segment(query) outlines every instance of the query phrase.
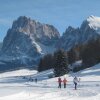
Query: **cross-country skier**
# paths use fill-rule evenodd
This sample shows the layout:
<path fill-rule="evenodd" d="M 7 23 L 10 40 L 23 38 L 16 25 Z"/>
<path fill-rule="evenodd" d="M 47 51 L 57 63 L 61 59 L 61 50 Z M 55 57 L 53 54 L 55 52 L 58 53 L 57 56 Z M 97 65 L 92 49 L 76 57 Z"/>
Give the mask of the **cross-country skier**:
<path fill-rule="evenodd" d="M 61 87 L 62 80 L 59 76 L 58 81 L 58 88 L 62 88 Z"/>
<path fill-rule="evenodd" d="M 73 80 L 75 87 L 75 91 L 77 88 L 78 80 L 79 79 L 75 76 Z"/>
<path fill-rule="evenodd" d="M 35 82 L 37 83 L 37 78 L 35 78 Z"/>
<path fill-rule="evenodd" d="M 67 81 L 65 77 L 63 81 L 64 87 L 65 89 L 66 87 L 66 83 Z"/>

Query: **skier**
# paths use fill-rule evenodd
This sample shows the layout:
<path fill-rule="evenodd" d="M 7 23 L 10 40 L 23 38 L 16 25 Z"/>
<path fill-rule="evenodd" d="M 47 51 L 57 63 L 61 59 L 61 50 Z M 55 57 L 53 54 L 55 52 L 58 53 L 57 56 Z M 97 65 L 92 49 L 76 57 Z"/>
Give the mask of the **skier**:
<path fill-rule="evenodd" d="M 37 78 L 35 78 L 35 83 L 37 83 Z"/>
<path fill-rule="evenodd" d="M 64 87 L 65 89 L 66 87 L 66 83 L 67 81 L 65 77 L 63 81 Z"/>
<path fill-rule="evenodd" d="M 60 77 L 58 79 L 58 85 L 59 83 L 58 88 L 61 88 L 61 85 L 62 81 Z"/>
<path fill-rule="evenodd" d="M 75 76 L 73 80 L 75 87 L 75 91 L 77 88 L 78 78 Z"/>

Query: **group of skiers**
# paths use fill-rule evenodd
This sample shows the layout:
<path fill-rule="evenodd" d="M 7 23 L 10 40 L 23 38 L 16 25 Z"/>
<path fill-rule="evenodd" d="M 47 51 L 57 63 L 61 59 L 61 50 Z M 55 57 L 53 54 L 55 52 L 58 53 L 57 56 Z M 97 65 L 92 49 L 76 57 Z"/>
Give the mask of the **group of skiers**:
<path fill-rule="evenodd" d="M 65 77 L 63 80 L 59 77 L 58 80 L 58 85 L 59 83 L 58 88 L 61 88 L 62 81 L 65 89 L 66 87 L 66 85 L 67 81 Z"/>
<path fill-rule="evenodd" d="M 64 87 L 65 89 L 66 87 L 66 85 L 67 81 L 65 77 L 62 81 L 61 77 L 59 77 L 58 80 L 58 88 L 61 88 L 62 86 L 62 82 Z M 77 85 L 80 80 L 80 77 L 78 81 L 78 78 L 75 76 L 73 80 L 74 85 L 75 87 L 74 86 L 75 90 L 77 89 Z"/>
<path fill-rule="evenodd" d="M 66 78 L 64 77 L 63 81 L 60 76 L 59 78 L 58 76 L 58 88 L 62 88 L 62 85 L 63 83 L 63 87 L 66 88 L 66 86 L 67 82 L 68 82 Z M 77 89 L 77 85 L 80 81 L 80 77 L 79 79 L 75 76 L 73 79 L 74 87 L 76 91 Z M 36 82 L 37 84 L 37 78 L 33 79 L 31 78 L 28 80 Z M 24 77 L 23 76 L 23 78 L 24 78 Z"/>

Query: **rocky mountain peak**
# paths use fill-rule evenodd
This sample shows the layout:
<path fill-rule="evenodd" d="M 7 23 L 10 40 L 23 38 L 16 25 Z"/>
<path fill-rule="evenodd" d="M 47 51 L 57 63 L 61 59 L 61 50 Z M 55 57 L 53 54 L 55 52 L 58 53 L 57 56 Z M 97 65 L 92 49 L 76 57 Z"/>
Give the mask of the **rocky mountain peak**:
<path fill-rule="evenodd" d="M 75 29 L 76 28 L 71 27 L 73 26 L 68 26 L 68 29 L 67 27 L 66 32 L 69 31 L 69 32 Z"/>
<path fill-rule="evenodd" d="M 59 45 L 60 43 L 60 48 L 64 48 L 64 49 L 68 50 L 73 47 L 77 45 L 86 44 L 91 40 L 95 41 L 96 39 L 100 38 L 100 17 L 93 16 L 89 16 L 86 20 L 82 21 L 84 22 L 82 23 L 80 28 L 74 28 L 71 26 L 68 27 L 61 38 L 60 39 L 58 43 Z M 58 44 L 57 46 L 59 47 Z"/>
<path fill-rule="evenodd" d="M 46 40 L 52 41 L 52 39 L 58 39 L 60 36 L 59 32 L 57 30 L 54 26 L 46 24 L 43 24 L 34 20 L 31 20 L 31 19 L 24 16 L 19 17 L 17 20 L 14 21 L 12 26 L 12 30 L 17 30 L 17 31 L 25 34 L 30 36 L 32 40 L 32 38 L 33 38 L 38 41 L 44 42 L 45 44 Z"/>
<path fill-rule="evenodd" d="M 86 30 L 90 28 L 90 29 L 95 30 L 99 35 L 100 33 L 100 17 L 94 16 L 93 15 L 89 16 L 86 20 L 84 20 L 81 26 L 82 31 L 83 30 Z"/>
<path fill-rule="evenodd" d="M 12 28 L 14 29 L 18 28 L 22 28 L 26 26 L 26 25 L 30 23 L 31 19 L 26 17 L 27 16 L 20 16 L 18 19 L 13 22 Z"/>
<path fill-rule="evenodd" d="M 0 59 L 4 61 L 5 61 L 4 57 L 5 58 L 11 58 L 9 59 L 5 59 L 7 60 L 6 61 L 10 60 L 11 64 L 13 59 L 15 63 L 17 61 L 18 63 L 22 65 L 23 64 L 27 65 L 28 63 L 31 64 L 34 62 L 35 65 L 39 60 L 41 56 L 47 53 L 52 53 L 56 49 L 55 46 L 55 45 L 58 40 L 60 36 L 60 34 L 57 29 L 53 26 L 48 24 L 43 24 L 34 20 L 31 19 L 24 16 L 22 16 L 13 22 L 12 26 L 8 31 L 6 36 L 3 41 L 3 45 L 1 51 Z"/>

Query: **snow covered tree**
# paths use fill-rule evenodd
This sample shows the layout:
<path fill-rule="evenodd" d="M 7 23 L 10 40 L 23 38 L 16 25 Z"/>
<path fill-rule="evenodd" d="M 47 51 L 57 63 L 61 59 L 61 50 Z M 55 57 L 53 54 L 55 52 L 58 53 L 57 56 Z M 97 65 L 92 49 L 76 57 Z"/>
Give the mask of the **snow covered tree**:
<path fill-rule="evenodd" d="M 62 50 L 59 50 L 55 52 L 54 55 L 54 60 L 55 58 L 54 65 L 54 73 L 56 77 L 59 76 L 61 76 L 67 73 L 68 71 L 68 62 L 67 53 L 66 52 Z"/>

